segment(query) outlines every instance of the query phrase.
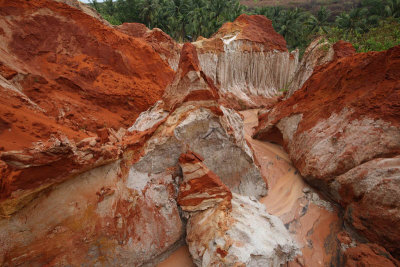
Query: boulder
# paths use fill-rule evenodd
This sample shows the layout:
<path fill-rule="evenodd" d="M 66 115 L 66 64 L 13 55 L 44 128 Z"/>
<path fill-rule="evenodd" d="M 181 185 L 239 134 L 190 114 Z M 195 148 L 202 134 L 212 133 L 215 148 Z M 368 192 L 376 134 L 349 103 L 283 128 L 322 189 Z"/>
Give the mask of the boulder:
<path fill-rule="evenodd" d="M 218 176 L 217 176 L 206 167 L 202 162 L 204 159 L 192 152 L 189 152 L 180 156 L 179 162 L 183 175 L 183 179 L 180 184 L 178 202 L 183 211 L 201 211 L 213 207 L 219 203 L 225 201 L 230 201 L 232 198 L 232 193 L 221 181 Z"/>
<path fill-rule="evenodd" d="M 242 117 L 233 110 L 224 107 L 219 104 L 217 91 L 211 80 L 204 74 L 199 66 L 195 47 L 191 44 L 185 44 L 182 50 L 180 64 L 172 83 L 167 87 L 161 102 L 147 112 L 142 114 L 131 129 L 132 133 L 142 133 L 149 130 L 153 132 L 144 146 L 138 163 L 142 173 L 157 173 L 166 169 L 178 167 L 178 160 L 181 154 L 189 150 L 205 159 L 204 164 L 221 178 L 222 182 L 233 192 L 258 198 L 264 196 L 267 192 L 265 183 L 256 164 L 253 159 L 253 154 L 244 139 Z M 158 120 L 148 123 L 159 114 L 167 114 L 162 112 L 170 112 L 165 116 L 161 116 Z M 136 125 L 147 125 L 139 129 Z"/>

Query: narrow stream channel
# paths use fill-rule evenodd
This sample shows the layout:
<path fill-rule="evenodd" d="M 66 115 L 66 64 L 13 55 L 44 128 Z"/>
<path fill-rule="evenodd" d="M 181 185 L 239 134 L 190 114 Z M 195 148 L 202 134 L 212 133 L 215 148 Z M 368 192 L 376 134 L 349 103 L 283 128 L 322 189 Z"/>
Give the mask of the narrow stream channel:
<path fill-rule="evenodd" d="M 301 247 L 302 253 L 296 260 L 287 264 L 287 266 L 322 266 L 329 265 L 337 254 L 336 235 L 341 230 L 341 225 L 336 208 L 320 198 L 318 194 L 308 187 L 298 172 L 293 166 L 287 154 L 281 146 L 270 143 L 252 139 L 251 136 L 254 128 L 258 123 L 257 110 L 249 110 L 241 112 L 244 117 L 244 123 L 245 137 L 251 146 L 260 165 L 262 174 L 268 185 L 268 195 L 260 200 L 266 207 L 268 212 L 280 218 Z M 189 267 L 194 266 L 191 260 L 189 252 L 185 245 L 172 254 L 170 257 L 158 265 L 158 267 Z"/>

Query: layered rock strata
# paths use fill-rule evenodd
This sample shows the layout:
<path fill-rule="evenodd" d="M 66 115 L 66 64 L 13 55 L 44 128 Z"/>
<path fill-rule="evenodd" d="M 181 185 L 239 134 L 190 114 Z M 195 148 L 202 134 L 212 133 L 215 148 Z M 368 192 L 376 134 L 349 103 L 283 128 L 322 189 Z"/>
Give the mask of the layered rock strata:
<path fill-rule="evenodd" d="M 289 99 L 278 104 L 269 112 L 263 114 L 260 118 L 260 124 L 255 136 L 264 140 L 271 138 L 282 143 L 288 152 L 292 161 L 306 180 L 329 195 L 345 208 L 345 221 L 370 241 L 380 244 L 395 256 L 399 256 L 398 233 L 400 215 L 398 177 L 398 157 L 400 150 L 400 86 L 400 47 L 397 46 L 386 51 L 359 54 L 339 59 L 315 71 L 305 85 Z"/>
<path fill-rule="evenodd" d="M 202 39 L 193 43 L 197 48 L 199 55 L 200 66 L 208 77 L 210 77 L 220 89 L 220 93 L 223 99 L 225 105 L 238 109 L 243 109 L 252 107 L 271 106 L 276 103 L 289 83 L 297 65 L 298 57 L 297 52 L 289 53 L 286 47 L 286 42 L 282 36 L 275 32 L 272 26 L 272 22 L 265 17 L 257 15 L 251 16 L 245 15 L 241 15 L 233 22 L 224 24 L 218 32 L 208 39 Z"/>

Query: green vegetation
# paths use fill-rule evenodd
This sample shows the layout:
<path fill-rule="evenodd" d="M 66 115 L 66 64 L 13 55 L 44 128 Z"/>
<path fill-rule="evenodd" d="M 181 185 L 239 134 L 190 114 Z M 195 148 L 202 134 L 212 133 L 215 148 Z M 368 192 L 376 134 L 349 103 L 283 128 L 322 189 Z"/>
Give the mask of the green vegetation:
<path fill-rule="evenodd" d="M 315 13 L 297 8 L 275 7 L 267 7 L 249 8 L 240 4 L 239 0 L 119 0 L 115 1 L 107 0 L 102 3 L 93 0 L 91 4 L 106 20 L 113 24 L 120 24 L 126 22 L 140 22 L 151 28 L 156 27 L 160 28 L 178 41 L 185 41 L 192 37 L 194 41 L 198 36 L 209 37 L 221 27 L 223 23 L 233 20 L 242 13 L 264 15 L 272 20 L 274 29 L 286 39 L 289 49 L 299 48 L 301 53 L 315 37 L 323 35 L 327 37 L 329 41 L 334 42 L 338 40 L 343 40 L 351 42 L 359 52 L 372 51 L 379 51 L 400 44 L 400 0 L 364 0 L 352 9 L 336 16 L 332 15 L 330 10 L 322 6 Z"/>
<path fill-rule="evenodd" d="M 151 29 L 155 27 L 160 28 L 178 41 L 182 41 L 187 40 L 187 36 L 191 36 L 194 40 L 199 36 L 208 37 L 215 32 L 227 21 L 233 21 L 236 17 L 245 12 L 245 7 L 240 4 L 238 0 L 119 0 L 115 1 L 109 0 L 99 4 L 96 0 L 92 0 L 92 5 L 102 16 L 112 24 L 120 24 L 126 22 L 139 22 L 144 24 Z"/>
<path fill-rule="evenodd" d="M 358 52 L 379 51 L 385 50 L 400 44 L 400 24 L 398 19 L 386 18 L 387 19 L 380 20 L 376 26 L 363 33 L 349 33 L 342 29 L 335 27 L 331 28 L 329 32 L 326 36 L 331 43 L 335 43 L 339 40 L 344 40 L 352 43 Z"/>

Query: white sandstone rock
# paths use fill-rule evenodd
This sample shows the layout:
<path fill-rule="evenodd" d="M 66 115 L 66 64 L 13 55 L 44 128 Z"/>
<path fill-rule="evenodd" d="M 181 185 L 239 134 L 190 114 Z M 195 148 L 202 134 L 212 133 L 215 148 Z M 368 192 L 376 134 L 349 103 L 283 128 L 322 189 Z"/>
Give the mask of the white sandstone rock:
<path fill-rule="evenodd" d="M 210 266 L 280 266 L 295 257 L 299 253 L 299 249 L 280 219 L 267 213 L 265 207 L 259 202 L 248 197 L 233 194 L 232 205 L 231 211 L 223 203 L 217 206 L 204 211 L 192 214 L 188 222 L 187 229 L 187 241 L 190 251 L 197 266 L 205 267 Z"/>

